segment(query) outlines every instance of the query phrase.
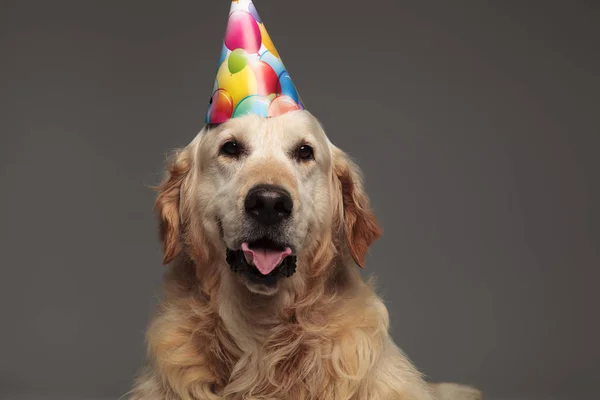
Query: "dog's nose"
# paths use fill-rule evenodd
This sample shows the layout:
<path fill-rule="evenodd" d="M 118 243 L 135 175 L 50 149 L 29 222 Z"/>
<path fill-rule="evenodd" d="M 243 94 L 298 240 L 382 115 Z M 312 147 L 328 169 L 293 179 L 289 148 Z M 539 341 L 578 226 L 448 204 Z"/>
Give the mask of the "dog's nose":
<path fill-rule="evenodd" d="M 271 225 L 279 223 L 290 217 L 293 207 L 293 201 L 289 193 L 285 190 L 279 187 L 271 185 L 260 185 L 251 189 L 248 193 L 245 199 L 245 209 L 248 214 L 260 223 L 264 225 Z"/>

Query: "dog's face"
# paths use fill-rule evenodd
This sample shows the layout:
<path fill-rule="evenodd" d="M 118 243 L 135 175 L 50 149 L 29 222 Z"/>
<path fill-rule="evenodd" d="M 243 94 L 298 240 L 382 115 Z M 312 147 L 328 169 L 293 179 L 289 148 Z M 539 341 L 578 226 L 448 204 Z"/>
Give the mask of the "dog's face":
<path fill-rule="evenodd" d="M 165 247 L 165 262 L 169 262 L 183 249 L 198 257 L 208 251 L 207 245 L 216 250 L 216 255 L 226 259 L 233 275 L 255 293 L 270 294 L 277 292 L 282 281 L 294 275 L 296 259 L 302 274 L 310 275 L 311 260 L 325 252 L 336 252 L 335 247 L 345 243 L 356 261 L 362 266 L 368 246 L 379 234 L 379 229 L 370 211 L 355 168 L 340 150 L 331 144 L 316 119 L 309 112 L 299 111 L 268 119 L 252 116 L 233 119 L 219 126 L 204 129 L 190 145 L 176 156 L 167 179 L 161 187 L 157 204 L 162 223 L 162 234 Z"/>

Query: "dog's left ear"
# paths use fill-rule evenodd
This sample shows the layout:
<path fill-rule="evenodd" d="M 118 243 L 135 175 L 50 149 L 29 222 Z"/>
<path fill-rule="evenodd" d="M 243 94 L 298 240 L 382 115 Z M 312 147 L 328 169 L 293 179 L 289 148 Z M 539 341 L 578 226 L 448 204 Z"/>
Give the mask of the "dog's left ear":
<path fill-rule="evenodd" d="M 381 236 L 381 229 L 369 204 L 369 200 L 364 190 L 360 170 L 349 158 L 346 154 L 334 146 L 333 151 L 333 166 L 335 177 L 339 183 L 341 205 L 343 209 L 343 229 L 350 253 L 354 260 L 361 268 L 365 268 L 365 258 L 369 248 L 372 243 Z"/>
<path fill-rule="evenodd" d="M 179 255 L 182 249 L 181 240 L 180 199 L 180 193 L 182 184 L 190 169 L 191 161 L 189 157 L 188 151 L 185 149 L 176 152 L 168 162 L 167 171 L 167 175 L 163 182 L 155 189 L 159 192 L 155 202 L 155 210 L 158 215 L 160 227 L 159 226 L 160 238 L 163 244 L 163 264 L 169 264 L 173 259 Z"/>

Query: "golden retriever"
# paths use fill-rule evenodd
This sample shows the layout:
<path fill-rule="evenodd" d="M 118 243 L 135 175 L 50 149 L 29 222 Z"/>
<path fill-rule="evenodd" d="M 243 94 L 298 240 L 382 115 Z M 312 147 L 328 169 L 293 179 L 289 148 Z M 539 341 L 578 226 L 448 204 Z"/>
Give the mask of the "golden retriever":
<path fill-rule="evenodd" d="M 478 391 L 463 387 L 428 385 L 388 334 L 388 311 L 370 284 L 363 281 L 355 265 L 363 267 L 369 246 L 381 233 L 363 188 L 358 169 L 346 155 L 331 143 L 316 118 L 302 110 L 269 119 L 253 116 L 233 119 L 219 126 L 206 126 L 190 144 L 172 157 L 165 181 L 159 186 L 156 204 L 164 250 L 164 264 L 171 264 L 165 278 L 164 298 L 147 332 L 149 361 L 128 396 L 132 400 L 385 400 L 478 399 Z"/>

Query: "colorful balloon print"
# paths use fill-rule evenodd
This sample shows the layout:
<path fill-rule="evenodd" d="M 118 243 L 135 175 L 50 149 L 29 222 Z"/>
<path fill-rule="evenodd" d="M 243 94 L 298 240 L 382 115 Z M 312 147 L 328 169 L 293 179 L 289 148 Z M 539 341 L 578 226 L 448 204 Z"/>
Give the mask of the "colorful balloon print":
<path fill-rule="evenodd" d="M 209 107 L 205 122 L 217 124 L 222 123 L 230 119 L 252 114 L 267 118 L 274 117 L 293 111 L 305 109 L 296 88 L 255 7 L 251 0 L 233 0 L 224 39 Z"/>
<path fill-rule="evenodd" d="M 260 17 L 256 8 L 252 2 L 250 2 L 248 6 L 248 11 L 259 24 L 263 23 Z"/>
<path fill-rule="evenodd" d="M 256 53 L 261 49 L 262 39 L 260 29 L 257 22 L 251 14 L 246 11 L 235 11 L 230 15 L 225 37 L 225 45 L 232 51 L 239 48 L 243 49 L 249 53 Z"/>
<path fill-rule="evenodd" d="M 281 87 L 281 94 L 291 97 L 297 104 L 299 101 L 299 96 L 297 92 L 296 88 L 288 72 L 285 71 L 280 75 L 279 80 Z"/>
<path fill-rule="evenodd" d="M 239 117 L 252 114 L 258 115 L 262 117 L 268 117 L 269 108 L 271 101 L 267 98 L 258 95 L 254 95 L 245 98 L 238 104 L 234 111 L 233 118 Z"/>
<path fill-rule="evenodd" d="M 230 95 L 223 89 L 218 89 L 213 95 L 211 99 L 211 103 L 209 107 L 209 116 L 208 118 L 210 123 L 214 123 L 216 124 L 224 122 L 231 118 L 233 113 L 233 102 Z"/>
<path fill-rule="evenodd" d="M 285 67 L 280 58 L 276 57 L 274 54 L 269 51 L 266 51 L 261 55 L 260 60 L 265 62 L 271 66 L 278 76 L 285 71 Z"/>
<path fill-rule="evenodd" d="M 217 74 L 217 79 L 220 89 L 225 89 L 229 94 L 233 101 L 234 107 L 244 98 L 250 95 L 257 94 L 257 84 L 255 75 L 248 65 L 243 69 L 235 74 L 231 74 L 229 70 L 228 61 L 225 61 L 222 65 Z"/>
<path fill-rule="evenodd" d="M 229 51 L 223 42 L 220 58 L 219 61 L 217 68 L 218 69 L 227 58 L 229 55 Z"/>
<path fill-rule="evenodd" d="M 265 48 L 278 59 L 282 59 L 281 58 L 274 45 L 264 25 L 265 24 L 260 23 L 259 26 L 261 33 L 262 39 L 262 43 Z"/>
<path fill-rule="evenodd" d="M 266 63 L 262 61 L 259 61 L 251 66 L 251 70 L 252 69 L 255 75 L 257 82 L 258 89 L 258 94 L 262 96 L 267 96 L 274 93 L 281 93 L 281 85 L 278 77 L 274 70 Z"/>
<path fill-rule="evenodd" d="M 231 74 L 235 74 L 240 71 L 244 69 L 248 64 L 247 56 L 246 52 L 242 49 L 235 49 L 229 56 L 228 63 L 228 67 Z"/>
<path fill-rule="evenodd" d="M 300 106 L 291 98 L 288 96 L 283 96 L 283 95 L 275 98 L 271 103 L 269 107 L 269 116 L 274 117 L 279 116 L 292 111 L 301 110 Z"/>

